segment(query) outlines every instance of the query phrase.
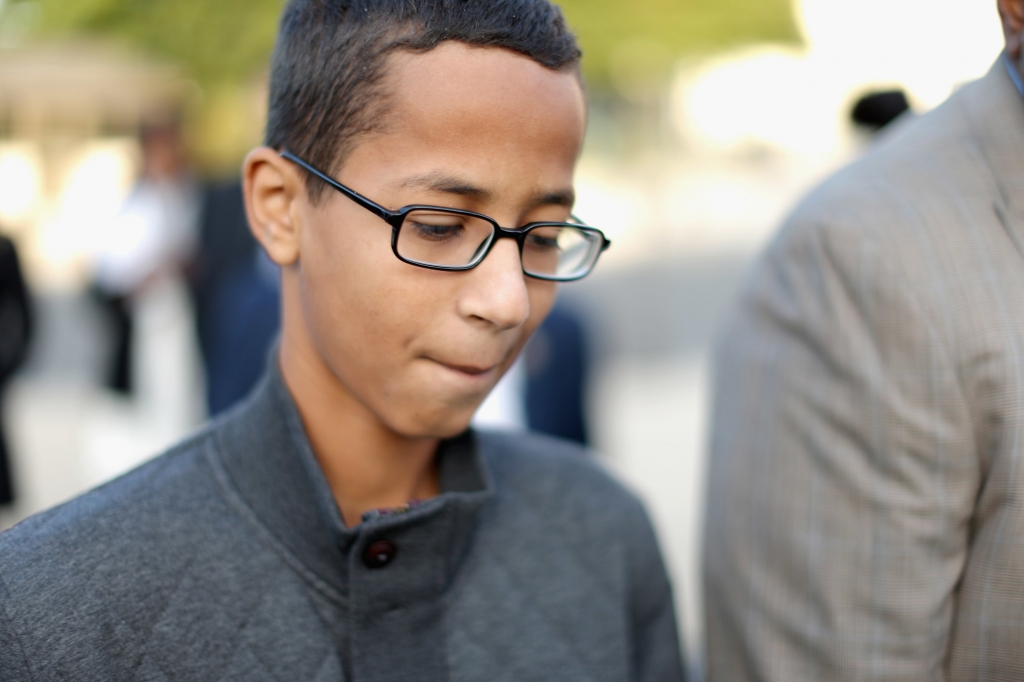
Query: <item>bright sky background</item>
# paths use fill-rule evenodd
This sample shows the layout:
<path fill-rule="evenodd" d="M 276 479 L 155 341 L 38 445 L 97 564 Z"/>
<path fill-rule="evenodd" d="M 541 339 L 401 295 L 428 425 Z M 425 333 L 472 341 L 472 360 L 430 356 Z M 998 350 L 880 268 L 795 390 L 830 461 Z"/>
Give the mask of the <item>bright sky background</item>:
<path fill-rule="evenodd" d="M 632 264 L 672 253 L 758 247 L 802 192 L 857 151 L 859 140 L 852 135 L 847 113 L 860 93 L 882 87 L 904 87 L 919 112 L 941 103 L 957 85 L 983 75 L 1001 50 L 1002 38 L 994 2 L 955 0 L 795 0 L 795 13 L 806 46 L 778 45 L 750 46 L 699 60 L 687 59 L 678 64 L 670 95 L 670 123 L 686 144 L 684 153 L 657 151 L 627 167 L 615 159 L 584 158 L 578 177 L 579 215 L 605 230 L 616 243 L 604 267 Z M 90 246 L 101 242 L 105 229 L 130 186 L 134 150 L 129 140 L 88 144 L 55 178 L 43 175 L 41 148 L 30 143 L 0 144 L 0 220 L 13 232 L 28 224 L 39 226 L 25 251 L 38 286 L 77 286 L 88 269 Z M 771 154 L 770 167 L 746 159 Z"/>
<path fill-rule="evenodd" d="M 869 91 L 899 87 L 906 91 L 916 112 L 922 113 L 944 101 L 958 85 L 983 76 L 1001 51 L 1003 40 L 994 1 L 958 0 L 796 0 L 795 12 L 804 38 L 804 46 L 773 44 L 752 45 L 698 60 L 684 59 L 677 64 L 669 102 L 670 124 L 684 144 L 678 149 L 654 150 L 642 158 L 625 162 L 593 155 L 584 157 L 578 175 L 579 215 L 605 230 L 615 245 L 602 259 L 602 268 L 633 267 L 650 260 L 725 252 L 751 253 L 760 248 L 802 195 L 828 174 L 861 152 L 867 139 L 850 124 L 849 114 L 857 98 Z"/>
<path fill-rule="evenodd" d="M 679 71 L 675 87 L 674 108 L 677 126 L 684 135 L 725 150 L 753 143 L 799 154 L 833 154 L 842 150 L 848 139 L 847 115 L 853 102 L 864 91 L 895 86 L 906 90 L 916 110 L 927 110 L 941 103 L 957 85 L 984 75 L 1002 48 L 1002 35 L 994 2 L 955 0 L 796 0 L 795 12 L 807 47 L 758 46 L 746 48 Z"/>

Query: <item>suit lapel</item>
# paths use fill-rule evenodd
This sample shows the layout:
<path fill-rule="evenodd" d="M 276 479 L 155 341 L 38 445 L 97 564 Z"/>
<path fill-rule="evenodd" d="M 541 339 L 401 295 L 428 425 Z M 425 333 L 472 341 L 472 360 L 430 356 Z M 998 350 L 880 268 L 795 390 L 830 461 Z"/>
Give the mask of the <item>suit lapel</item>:
<path fill-rule="evenodd" d="M 1024 258 L 1024 100 L 1014 85 L 1001 57 L 992 67 L 986 76 L 974 84 L 961 100 L 968 122 L 970 133 L 992 172 L 992 178 L 998 190 L 993 207 L 1019 252 Z"/>

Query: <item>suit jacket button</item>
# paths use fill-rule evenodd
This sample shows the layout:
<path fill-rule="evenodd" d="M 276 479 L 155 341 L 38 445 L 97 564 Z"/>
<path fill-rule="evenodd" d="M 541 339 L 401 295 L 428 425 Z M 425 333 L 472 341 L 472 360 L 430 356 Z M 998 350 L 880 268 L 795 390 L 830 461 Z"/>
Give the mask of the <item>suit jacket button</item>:
<path fill-rule="evenodd" d="M 393 542 L 385 540 L 381 540 L 372 543 L 366 548 L 363 554 L 363 560 L 365 565 L 371 569 L 377 569 L 382 568 L 390 563 L 394 558 L 397 552 L 397 548 Z"/>

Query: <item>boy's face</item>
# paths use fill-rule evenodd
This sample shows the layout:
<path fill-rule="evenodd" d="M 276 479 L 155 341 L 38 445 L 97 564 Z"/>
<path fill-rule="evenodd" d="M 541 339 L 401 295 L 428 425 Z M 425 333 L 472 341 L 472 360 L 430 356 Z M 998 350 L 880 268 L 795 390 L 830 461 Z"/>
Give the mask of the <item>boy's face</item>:
<path fill-rule="evenodd" d="M 401 435 L 416 437 L 445 437 L 459 433 L 554 304 L 555 284 L 524 277 L 515 240 L 500 239 L 480 266 L 466 272 L 440 272 L 404 264 L 391 252 L 391 228 L 386 222 L 330 188 L 317 205 L 310 204 L 303 190 L 289 197 L 286 214 L 294 235 L 290 246 L 260 237 L 273 258 L 284 266 L 285 346 L 299 333 L 316 352 L 324 375 L 354 400 L 353 404 Z M 510 229 L 534 221 L 566 221 L 571 208 L 556 197 L 571 195 L 574 167 L 581 148 L 585 125 L 585 99 L 577 77 L 573 72 L 554 72 L 517 53 L 450 42 L 424 54 L 397 54 L 389 61 L 388 84 L 393 97 L 385 128 L 361 141 L 350 154 L 336 179 L 391 210 L 412 204 L 448 206 L 484 213 Z M 259 222 L 259 174 L 251 157 L 246 172 L 251 215 Z M 299 173 L 282 161 L 278 173 Z"/>

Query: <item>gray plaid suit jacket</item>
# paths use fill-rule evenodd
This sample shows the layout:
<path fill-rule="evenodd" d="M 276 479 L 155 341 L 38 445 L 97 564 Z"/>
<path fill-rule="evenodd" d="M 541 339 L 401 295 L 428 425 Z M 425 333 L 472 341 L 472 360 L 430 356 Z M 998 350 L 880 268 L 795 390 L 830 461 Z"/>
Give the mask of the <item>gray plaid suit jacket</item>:
<path fill-rule="evenodd" d="M 1024 680 L 1024 102 L 999 61 L 986 77 L 957 91 L 942 107 L 894 132 L 893 137 L 821 186 L 794 212 L 753 270 L 718 344 L 704 556 L 708 666 L 711 680 Z"/>

